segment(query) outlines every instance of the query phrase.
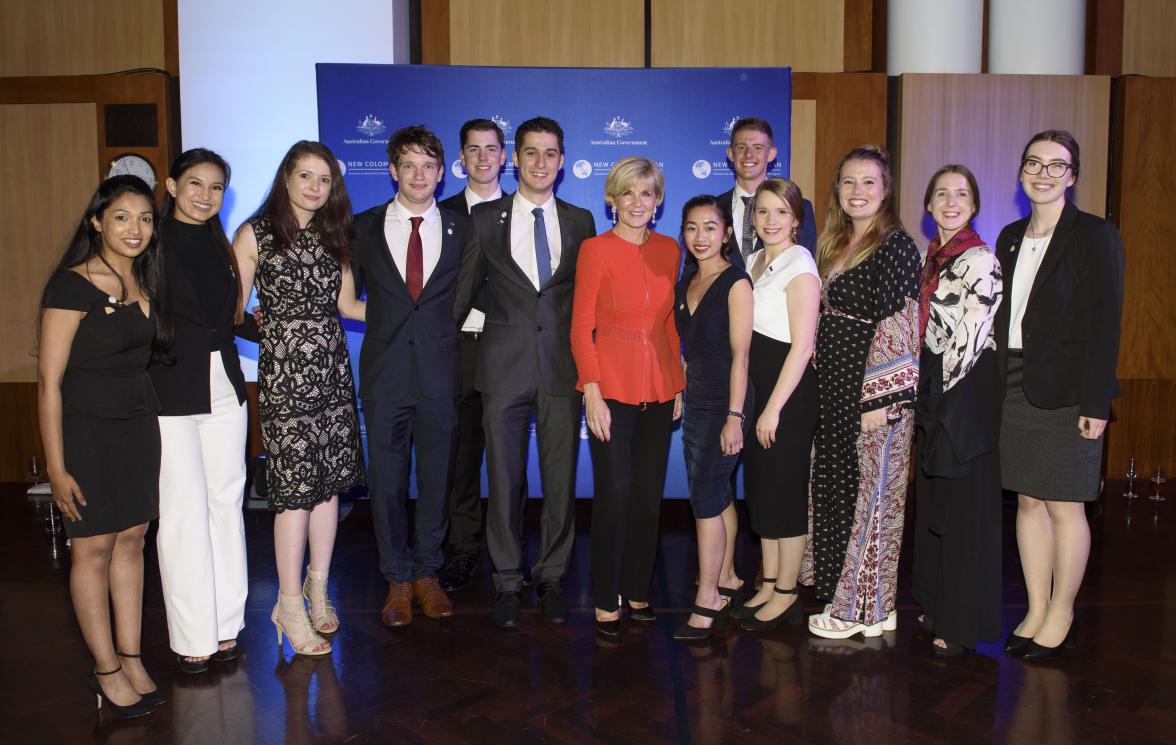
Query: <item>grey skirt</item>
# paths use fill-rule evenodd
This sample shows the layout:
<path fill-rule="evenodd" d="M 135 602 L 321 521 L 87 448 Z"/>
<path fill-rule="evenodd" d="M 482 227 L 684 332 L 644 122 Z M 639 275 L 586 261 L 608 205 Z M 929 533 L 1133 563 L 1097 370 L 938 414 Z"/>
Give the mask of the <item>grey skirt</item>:
<path fill-rule="evenodd" d="M 1023 390 L 1023 359 L 1010 356 L 1008 360 L 1006 393 L 1003 404 L 1000 440 L 1001 477 L 1003 488 L 1022 494 L 1046 500 L 1084 502 L 1098 499 L 1103 439 L 1089 440 L 1082 437 L 1078 429 L 1079 409 L 1077 405 L 1054 409 L 1039 408 L 1028 401 Z"/>

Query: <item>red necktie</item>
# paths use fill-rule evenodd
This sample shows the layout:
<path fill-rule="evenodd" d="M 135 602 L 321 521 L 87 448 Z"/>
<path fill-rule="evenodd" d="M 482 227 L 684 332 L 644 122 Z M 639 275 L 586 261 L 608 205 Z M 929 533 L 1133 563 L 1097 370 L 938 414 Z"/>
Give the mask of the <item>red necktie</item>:
<path fill-rule="evenodd" d="M 408 243 L 406 277 L 406 283 L 408 291 L 414 301 L 418 300 L 423 286 L 423 246 L 419 229 L 424 217 L 410 217 L 412 228 Z"/>

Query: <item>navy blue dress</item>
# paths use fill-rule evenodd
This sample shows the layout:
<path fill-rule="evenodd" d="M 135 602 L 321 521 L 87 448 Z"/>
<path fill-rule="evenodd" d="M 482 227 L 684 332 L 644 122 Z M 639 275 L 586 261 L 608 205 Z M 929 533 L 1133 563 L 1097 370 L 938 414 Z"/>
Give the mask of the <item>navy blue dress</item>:
<path fill-rule="evenodd" d="M 675 320 L 682 342 L 686 368 L 682 437 L 693 513 L 698 520 L 718 516 L 732 502 L 731 478 L 738 461 L 738 455 L 727 456 L 722 453 L 720 438 L 730 407 L 730 371 L 732 356 L 729 334 L 728 297 L 732 287 L 741 280 L 751 282 L 744 269 L 731 265 L 716 277 L 700 301 L 693 315 L 689 312 L 686 296 L 689 283 L 696 273 L 688 273 L 675 288 Z"/>

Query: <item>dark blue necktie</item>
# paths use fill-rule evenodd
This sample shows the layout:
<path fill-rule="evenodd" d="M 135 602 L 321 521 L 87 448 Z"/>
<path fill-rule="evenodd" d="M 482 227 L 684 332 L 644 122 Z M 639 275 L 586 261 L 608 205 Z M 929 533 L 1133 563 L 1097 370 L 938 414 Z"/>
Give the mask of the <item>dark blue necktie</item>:
<path fill-rule="evenodd" d="M 534 240 L 539 283 L 540 288 L 550 279 L 552 260 L 545 225 L 544 209 L 536 207 L 531 211 L 535 218 L 534 227 Z"/>

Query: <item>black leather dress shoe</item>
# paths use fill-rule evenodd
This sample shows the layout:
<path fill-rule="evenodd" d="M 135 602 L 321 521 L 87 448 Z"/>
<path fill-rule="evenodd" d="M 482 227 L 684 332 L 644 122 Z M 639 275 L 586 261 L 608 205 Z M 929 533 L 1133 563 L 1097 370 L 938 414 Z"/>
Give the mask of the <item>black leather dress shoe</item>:
<path fill-rule="evenodd" d="M 562 624 L 568 622 L 568 605 L 560 587 L 556 585 L 551 585 L 540 589 L 540 603 L 544 617 L 551 623 Z"/>
<path fill-rule="evenodd" d="M 447 592 L 451 592 L 462 589 L 468 585 L 477 566 L 477 557 L 472 555 L 463 555 L 459 554 L 451 558 L 441 570 L 439 581 L 441 588 Z"/>
<path fill-rule="evenodd" d="M 501 628 L 512 628 L 520 624 L 520 598 L 518 592 L 502 591 L 496 597 L 492 612 L 492 618 L 495 624 Z"/>

